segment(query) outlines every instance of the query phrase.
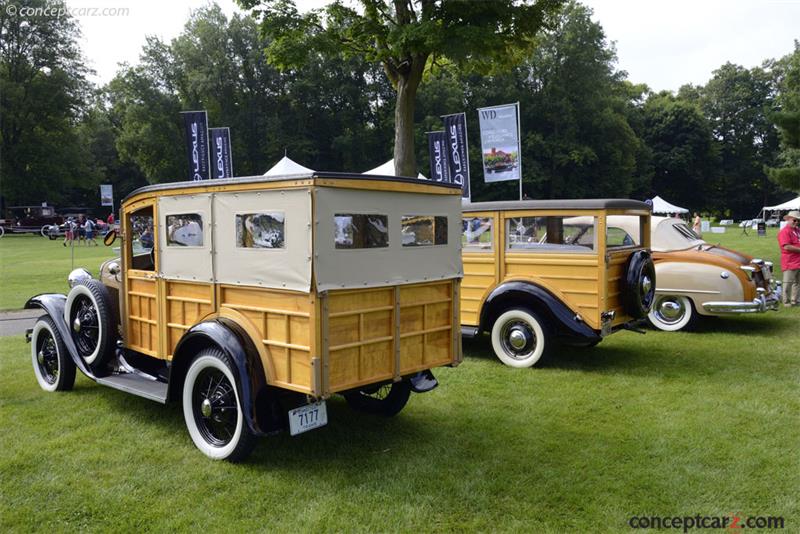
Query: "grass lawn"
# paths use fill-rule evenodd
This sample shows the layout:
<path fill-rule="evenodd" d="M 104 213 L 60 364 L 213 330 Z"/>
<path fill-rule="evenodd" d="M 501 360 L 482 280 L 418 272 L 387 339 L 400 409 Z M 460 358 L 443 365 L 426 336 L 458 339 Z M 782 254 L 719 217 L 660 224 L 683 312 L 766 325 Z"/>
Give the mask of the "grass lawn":
<path fill-rule="evenodd" d="M 62 246 L 63 238 L 54 241 L 38 236 L 6 234 L 0 241 L 0 310 L 21 309 L 29 297 L 40 293 L 55 292 L 66 293 L 68 289 L 66 278 L 72 268 L 72 249 Z M 101 238 L 96 240 L 99 246 L 86 246 L 82 245 L 74 247 L 74 266 L 87 268 L 94 276 L 98 275 L 99 267 L 102 262 L 117 255 L 110 247 L 105 247 Z"/>
<path fill-rule="evenodd" d="M 45 394 L 34 381 L 28 346 L 21 337 L 0 338 L 0 419 L 5 436 L 0 452 L 0 532 L 55 531 L 289 531 L 426 531 L 628 532 L 631 515 L 784 516 L 786 532 L 800 532 L 800 365 L 800 309 L 782 310 L 776 314 L 709 320 L 693 333 L 615 333 L 594 349 L 563 349 L 550 365 L 540 369 L 511 369 L 494 359 L 487 339 L 465 342 L 465 362 L 458 368 L 435 371 L 442 385 L 431 393 L 413 396 L 406 409 L 393 420 L 354 414 L 340 398 L 329 399 L 329 426 L 293 438 L 287 435 L 263 438 L 245 465 L 209 461 L 190 442 L 179 406 L 165 406 L 102 387 L 79 375 L 74 392 Z M 775 231 L 767 238 L 708 234 L 706 239 L 776 260 Z M 3 303 L 15 302 L 6 286 L 6 258 L 11 247 L 3 250 Z M 46 290 L 29 283 L 29 295 Z"/>

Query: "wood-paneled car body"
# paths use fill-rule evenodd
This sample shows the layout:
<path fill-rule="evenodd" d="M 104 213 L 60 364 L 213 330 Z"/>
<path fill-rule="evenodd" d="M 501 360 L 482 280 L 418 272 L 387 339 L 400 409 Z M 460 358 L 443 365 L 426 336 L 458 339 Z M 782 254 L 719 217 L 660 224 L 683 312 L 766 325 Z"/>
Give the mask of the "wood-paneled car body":
<path fill-rule="evenodd" d="M 438 384 L 430 369 L 461 362 L 459 318 L 460 270 L 460 188 L 416 180 L 335 173 L 314 173 L 271 178 L 257 177 L 157 185 L 136 190 L 122 204 L 121 258 L 103 263 L 97 280 L 84 270 L 72 271 L 69 295 L 47 294 L 31 298 L 26 307 L 41 307 L 46 312 L 29 334 L 35 376 L 46 391 L 71 389 L 77 368 L 96 382 L 163 403 L 181 401 L 189 434 L 198 448 L 213 459 L 241 460 L 250 452 L 255 437 L 289 428 L 292 435 L 327 423 L 325 398 L 342 393 L 354 409 L 391 416 L 401 411 L 411 393 L 429 391 Z"/>
<path fill-rule="evenodd" d="M 712 316 L 747 313 L 761 313 L 771 310 L 778 310 L 782 285 L 772 277 L 772 263 L 740 252 L 706 242 L 681 220 L 676 218 L 654 217 L 652 225 L 652 246 L 657 275 L 656 300 L 648 318 L 656 328 L 667 331 L 676 331 L 689 327 L 701 316 Z M 621 228 L 630 221 L 612 221 Z M 637 232 L 637 228 L 627 227 L 628 231 Z"/>
<path fill-rule="evenodd" d="M 645 203 L 623 199 L 555 200 L 481 203 L 467 204 L 462 207 L 462 255 L 464 267 L 461 302 L 462 335 L 473 338 L 482 332 L 490 332 L 494 352 L 501 361 L 513 367 L 527 367 L 539 364 L 552 351 L 555 340 L 584 345 L 593 345 L 612 332 L 631 325 L 647 316 L 654 297 L 655 273 L 649 250 L 650 207 Z M 607 226 L 607 221 L 610 216 L 629 218 L 644 230 L 632 240 Z"/>

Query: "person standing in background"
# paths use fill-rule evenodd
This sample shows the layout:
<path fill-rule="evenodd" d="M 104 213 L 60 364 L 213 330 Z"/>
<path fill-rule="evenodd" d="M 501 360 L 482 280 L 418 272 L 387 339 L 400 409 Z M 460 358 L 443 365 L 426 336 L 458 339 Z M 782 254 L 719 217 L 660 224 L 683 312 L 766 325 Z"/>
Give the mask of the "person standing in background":
<path fill-rule="evenodd" d="M 701 219 L 698 213 L 696 212 L 694 213 L 693 224 L 692 229 L 696 234 L 701 235 Z"/>
<path fill-rule="evenodd" d="M 800 260 L 800 211 L 791 211 L 783 218 L 788 222 L 778 234 L 778 239 L 781 252 L 781 268 L 783 272 L 783 304 L 787 307 L 800 305 Z"/>

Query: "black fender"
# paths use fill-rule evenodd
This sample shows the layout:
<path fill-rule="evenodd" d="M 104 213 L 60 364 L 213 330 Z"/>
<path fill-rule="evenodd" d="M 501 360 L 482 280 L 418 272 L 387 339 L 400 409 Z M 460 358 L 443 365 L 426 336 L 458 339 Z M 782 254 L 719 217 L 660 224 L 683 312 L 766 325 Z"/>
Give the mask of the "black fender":
<path fill-rule="evenodd" d="M 236 377 L 246 422 L 251 431 L 259 435 L 271 433 L 275 430 L 269 418 L 270 414 L 258 414 L 259 405 L 266 411 L 270 405 L 258 401 L 266 395 L 267 389 L 266 376 L 257 350 L 248 336 L 235 322 L 225 318 L 218 318 L 193 325 L 180 339 L 175 349 L 169 371 L 169 383 L 168 400 L 180 399 L 183 386 L 183 380 L 194 356 L 203 348 L 213 345 L 222 350 L 234 364 Z"/>
<path fill-rule="evenodd" d="M 30 309 L 41 308 L 50 316 L 57 328 L 72 359 L 76 365 L 85 375 L 94 380 L 96 379 L 95 375 L 91 371 L 80 356 L 72 337 L 71 331 L 64 318 L 65 306 L 67 298 L 64 294 L 41 294 L 30 298 L 25 304 L 24 309 Z"/>
<path fill-rule="evenodd" d="M 533 283 L 521 281 L 510 281 L 497 286 L 486 299 L 481 309 L 480 326 L 480 331 L 490 331 L 495 318 L 505 310 L 518 306 L 526 307 L 537 312 L 550 321 L 551 325 L 559 335 L 593 342 L 602 339 L 598 334 L 584 322 L 576 318 L 576 313 L 569 309 L 561 300 L 545 289 Z"/>

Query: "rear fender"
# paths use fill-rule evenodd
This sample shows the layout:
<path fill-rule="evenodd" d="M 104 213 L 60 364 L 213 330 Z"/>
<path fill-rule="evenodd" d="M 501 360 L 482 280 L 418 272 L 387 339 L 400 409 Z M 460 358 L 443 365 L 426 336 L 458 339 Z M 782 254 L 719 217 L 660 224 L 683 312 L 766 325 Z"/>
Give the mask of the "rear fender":
<path fill-rule="evenodd" d="M 50 316 L 61 336 L 70 356 L 78 368 L 86 375 L 92 379 L 96 378 L 80 356 L 72 337 L 71 331 L 64 318 L 65 305 L 67 298 L 64 294 L 41 294 L 30 298 L 26 303 L 24 309 L 30 309 L 41 308 Z"/>
<path fill-rule="evenodd" d="M 195 355 L 205 347 L 215 346 L 222 350 L 234 364 L 238 388 L 247 425 L 256 434 L 263 435 L 280 430 L 282 423 L 274 409 L 273 402 L 268 402 L 268 390 L 265 375 L 258 352 L 245 332 L 234 322 L 225 318 L 217 318 L 194 325 L 183 335 L 175 349 L 170 369 L 168 401 L 181 399 L 184 378 Z"/>
<path fill-rule="evenodd" d="M 501 284 L 492 291 L 486 299 L 481 310 L 480 331 L 490 331 L 494 320 L 506 310 L 517 307 L 529 308 L 543 316 L 555 328 L 557 333 L 561 335 L 589 341 L 601 340 L 600 336 L 584 322 L 578 319 L 576 313 L 571 310 L 556 297 L 546 290 L 534 284 L 527 282 L 515 281 Z"/>

